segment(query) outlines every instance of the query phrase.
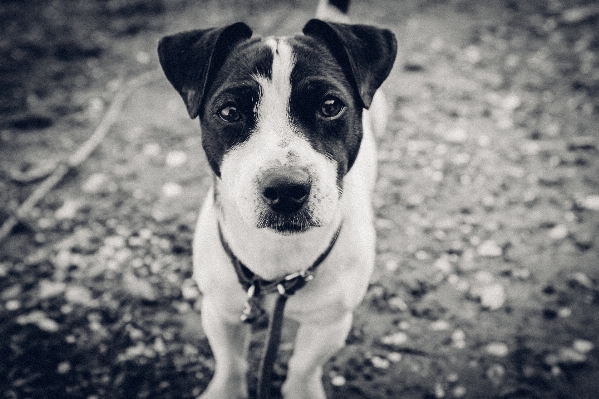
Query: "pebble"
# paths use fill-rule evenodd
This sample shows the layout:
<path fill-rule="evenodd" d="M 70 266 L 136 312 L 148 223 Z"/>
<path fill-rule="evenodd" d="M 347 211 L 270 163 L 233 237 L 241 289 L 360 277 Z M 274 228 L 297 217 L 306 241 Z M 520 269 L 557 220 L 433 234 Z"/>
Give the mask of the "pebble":
<path fill-rule="evenodd" d="M 544 360 L 547 365 L 551 366 L 555 366 L 559 364 L 564 365 L 575 365 L 585 363 L 587 360 L 587 356 L 583 353 L 581 353 L 572 348 L 565 347 L 559 349 L 557 353 L 552 353 L 547 355 Z"/>
<path fill-rule="evenodd" d="M 585 354 L 589 352 L 594 349 L 594 344 L 590 341 L 582 339 L 575 339 L 573 343 L 573 349 L 580 353 Z"/>
<path fill-rule="evenodd" d="M 503 250 L 495 241 L 491 240 L 485 240 L 477 249 L 477 251 L 480 256 L 489 258 L 502 256 Z"/>
<path fill-rule="evenodd" d="M 168 182 L 163 185 L 162 190 L 162 194 L 166 197 L 170 198 L 179 196 L 183 193 L 183 189 L 181 185 L 177 183 L 173 182 Z"/>
<path fill-rule="evenodd" d="M 406 303 L 401 297 L 395 296 L 388 300 L 388 305 L 390 309 L 396 311 L 405 312 L 409 310 L 409 306 Z"/>
<path fill-rule="evenodd" d="M 81 201 L 71 199 L 67 199 L 60 208 L 55 211 L 54 217 L 59 220 L 69 220 L 74 218 L 82 205 Z"/>
<path fill-rule="evenodd" d="M 103 173 L 94 173 L 84 182 L 81 188 L 83 192 L 90 194 L 96 194 L 104 191 L 107 187 L 109 180 L 107 175 Z"/>
<path fill-rule="evenodd" d="M 65 374 L 69 372 L 72 369 L 71 364 L 67 361 L 63 361 L 65 362 L 60 362 L 57 367 L 57 373 L 60 374 Z"/>
<path fill-rule="evenodd" d="M 336 375 L 331 379 L 331 383 L 333 386 L 340 387 L 346 385 L 347 381 L 346 381 L 345 377 L 344 377 L 340 375 Z"/>
<path fill-rule="evenodd" d="M 154 287 L 147 280 L 141 279 L 137 277 L 132 273 L 128 273 L 123 276 L 123 285 L 126 291 L 131 295 L 138 298 L 148 301 L 155 301 L 158 296 Z"/>
<path fill-rule="evenodd" d="M 35 325 L 42 330 L 48 332 L 55 332 L 59 330 L 59 324 L 55 321 L 47 316 L 42 311 L 36 310 L 26 315 L 22 315 L 17 318 L 17 323 L 21 325 L 31 324 Z"/>
<path fill-rule="evenodd" d="M 151 157 L 155 157 L 159 155 L 161 151 L 161 146 L 157 143 L 148 143 L 146 144 L 145 144 L 142 150 L 142 153 L 147 156 Z"/>
<path fill-rule="evenodd" d="M 437 269 L 445 274 L 450 274 L 453 270 L 453 268 L 451 262 L 446 258 L 448 257 L 440 257 L 434 262 L 433 266 Z"/>
<path fill-rule="evenodd" d="M 500 283 L 496 283 L 487 286 L 482 289 L 480 299 L 481 297 L 481 305 L 485 308 L 491 310 L 495 310 L 499 309 L 504 305 L 505 301 L 505 292 L 504 287 Z"/>
<path fill-rule="evenodd" d="M 96 303 L 92 298 L 92 293 L 88 288 L 81 286 L 68 286 L 65 291 L 65 299 L 69 302 L 73 304 L 79 304 L 85 306 L 92 306 Z"/>
<path fill-rule="evenodd" d="M 489 354 L 493 356 L 500 357 L 504 357 L 508 355 L 509 351 L 508 345 L 502 342 L 493 342 L 489 344 L 485 347 L 485 351 Z"/>
<path fill-rule="evenodd" d="M 408 335 L 404 332 L 396 332 L 396 333 L 386 336 L 381 339 L 381 343 L 385 345 L 387 345 L 399 347 L 406 344 L 408 340 Z"/>
<path fill-rule="evenodd" d="M 495 386 L 499 386 L 501 384 L 506 373 L 506 370 L 504 366 L 500 364 L 493 364 L 487 369 L 486 373 L 485 373 L 487 377 Z"/>
<path fill-rule="evenodd" d="M 456 386 L 453 390 L 453 392 L 452 393 L 455 398 L 460 398 L 465 396 L 467 392 L 466 388 L 463 386 Z"/>
<path fill-rule="evenodd" d="M 462 330 L 458 329 L 453 332 L 451 338 L 453 347 L 459 349 L 464 349 L 466 346 L 465 338 L 466 338 L 465 332 Z"/>
<path fill-rule="evenodd" d="M 581 204 L 583 208 L 590 210 L 599 211 L 599 195 L 589 195 L 583 199 Z"/>
<path fill-rule="evenodd" d="M 66 284 L 62 282 L 57 282 L 49 280 L 42 280 L 39 282 L 39 286 L 38 297 L 41 299 L 46 299 L 54 297 L 59 295 L 63 293 L 66 288 Z"/>
<path fill-rule="evenodd" d="M 185 280 L 184 281 L 181 287 L 181 292 L 184 299 L 188 300 L 192 300 L 197 299 L 200 295 L 200 293 L 194 280 L 190 278 L 189 278 Z"/>
<path fill-rule="evenodd" d="M 468 140 L 468 135 L 466 131 L 464 129 L 460 128 L 456 128 L 447 132 L 445 135 L 445 140 L 451 143 L 458 144 L 463 143 Z"/>
<path fill-rule="evenodd" d="M 172 151 L 167 154 L 165 161 L 166 165 L 170 167 L 176 167 L 181 166 L 187 162 L 188 158 L 187 154 L 183 151 Z"/>
<path fill-rule="evenodd" d="M 390 365 L 390 361 L 388 359 L 377 356 L 373 356 L 370 360 L 374 367 L 380 369 L 388 369 Z"/>
<path fill-rule="evenodd" d="M 550 230 L 549 231 L 549 237 L 553 240 L 558 241 L 563 239 L 567 237 L 569 233 L 567 226 L 560 224 L 554 227 Z"/>
<path fill-rule="evenodd" d="M 430 326 L 431 330 L 436 331 L 445 331 L 449 329 L 450 327 L 450 325 L 448 321 L 444 320 L 438 320 L 430 324 Z"/>
<path fill-rule="evenodd" d="M 401 361 L 403 357 L 401 353 L 395 352 L 391 352 L 387 354 L 387 360 L 388 358 L 390 362 L 396 363 Z"/>

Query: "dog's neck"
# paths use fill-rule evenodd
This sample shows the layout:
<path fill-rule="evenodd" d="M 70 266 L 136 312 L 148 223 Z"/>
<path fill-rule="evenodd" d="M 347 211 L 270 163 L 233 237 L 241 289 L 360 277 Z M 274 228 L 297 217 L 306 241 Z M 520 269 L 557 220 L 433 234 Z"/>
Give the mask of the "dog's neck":
<path fill-rule="evenodd" d="M 342 222 L 342 212 L 338 211 L 331 223 L 320 227 L 315 227 L 301 233 L 288 235 L 280 234 L 269 228 L 259 228 L 247 225 L 233 204 L 227 203 L 226 197 L 215 195 L 214 205 L 223 234 L 235 256 L 253 272 L 266 280 L 270 280 L 309 268 L 318 257 L 326 248 Z M 218 183 L 216 189 L 218 193 Z"/>

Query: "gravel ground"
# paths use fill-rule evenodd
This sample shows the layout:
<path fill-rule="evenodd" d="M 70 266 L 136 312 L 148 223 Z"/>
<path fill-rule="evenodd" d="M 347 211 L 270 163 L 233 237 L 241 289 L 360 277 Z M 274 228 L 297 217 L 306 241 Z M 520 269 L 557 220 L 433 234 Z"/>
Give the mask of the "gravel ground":
<path fill-rule="evenodd" d="M 377 267 L 345 348 L 326 366 L 324 379 L 329 398 L 596 398 L 599 384 L 599 9 L 593 1 L 555 0 L 478 2 L 474 0 L 355 0 L 351 13 L 355 22 L 374 23 L 395 30 L 401 51 L 394 70 L 384 87 L 392 109 L 388 131 L 379 141 L 379 174 L 375 202 L 378 237 Z M 178 96 L 163 78 L 133 92 L 104 142 L 81 167 L 73 171 L 0 244 L 0 391 L 2 398 L 192 398 L 200 394 L 210 380 L 214 363 L 198 317 L 201 296 L 191 278 L 190 244 L 197 211 L 211 179 L 201 148 L 197 121 L 190 121 Z M 94 130 L 117 92 L 131 78 L 158 68 L 155 44 L 166 33 L 245 20 L 261 34 L 296 32 L 311 17 L 315 4 L 293 1 L 59 0 L 42 3 L 26 0 L 0 3 L 0 222 L 6 220 L 40 182 L 32 178 L 68 157 Z M 276 385 L 284 380 L 295 325 L 287 323 L 276 369 Z M 251 347 L 251 362 L 257 363 L 264 330 L 258 325 Z M 255 375 L 250 376 L 251 391 L 255 390 Z"/>

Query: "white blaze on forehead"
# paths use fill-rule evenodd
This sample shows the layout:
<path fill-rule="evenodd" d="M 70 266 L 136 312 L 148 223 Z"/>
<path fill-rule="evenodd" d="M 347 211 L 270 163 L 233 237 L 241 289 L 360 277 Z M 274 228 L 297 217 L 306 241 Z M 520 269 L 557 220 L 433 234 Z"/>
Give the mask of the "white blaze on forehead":
<path fill-rule="evenodd" d="M 274 133 L 284 134 L 289 132 L 291 128 L 289 114 L 289 101 L 291 93 L 291 72 L 295 63 L 294 55 L 291 47 L 284 38 L 270 38 L 265 39 L 265 44 L 271 48 L 273 54 L 272 73 L 271 80 L 259 75 L 254 77 L 261 86 L 261 94 L 259 104 L 257 104 L 258 113 L 257 130 L 265 130 Z"/>

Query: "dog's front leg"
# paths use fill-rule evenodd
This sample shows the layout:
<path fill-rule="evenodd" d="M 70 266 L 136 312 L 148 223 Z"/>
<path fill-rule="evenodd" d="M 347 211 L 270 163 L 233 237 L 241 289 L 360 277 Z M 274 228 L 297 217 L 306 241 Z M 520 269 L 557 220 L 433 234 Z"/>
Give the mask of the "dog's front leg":
<path fill-rule="evenodd" d="M 348 312 L 334 322 L 302 323 L 297 331 L 294 353 L 289 362 L 287 379 L 281 390 L 285 399 L 326 399 L 322 381 L 323 364 L 342 347 L 351 327 L 353 317 L 352 313 Z"/>
<path fill-rule="evenodd" d="M 198 399 L 244 399 L 248 398 L 246 377 L 247 367 L 246 355 L 249 332 L 249 325 L 242 323 L 239 319 L 239 315 L 223 312 L 218 305 L 220 299 L 205 295 L 202 305 L 202 323 L 216 362 L 214 376 L 206 390 Z"/>

